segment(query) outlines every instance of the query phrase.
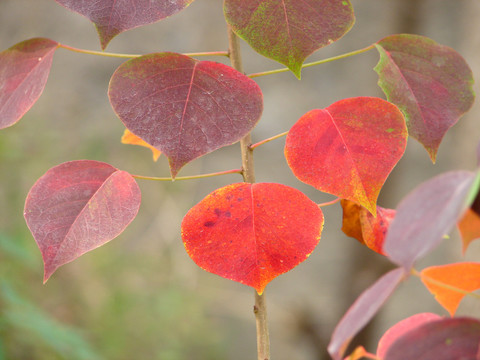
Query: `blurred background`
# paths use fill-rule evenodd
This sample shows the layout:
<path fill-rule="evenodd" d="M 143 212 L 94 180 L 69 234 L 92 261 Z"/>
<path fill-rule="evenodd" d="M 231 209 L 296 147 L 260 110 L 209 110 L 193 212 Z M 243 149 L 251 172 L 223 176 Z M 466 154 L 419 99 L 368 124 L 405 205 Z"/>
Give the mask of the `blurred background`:
<path fill-rule="evenodd" d="M 43 268 L 40 253 L 22 217 L 25 197 L 33 183 L 51 167 L 70 160 L 85 159 L 104 161 L 130 173 L 154 176 L 169 176 L 166 158 L 162 157 L 155 164 L 148 149 L 119 143 L 124 127 L 110 107 L 107 96 L 108 81 L 113 72 L 124 60 L 79 54 L 60 49 L 56 53 L 47 86 L 41 98 L 19 123 L 0 132 L 0 359 L 93 359 L 156 359 L 160 360 L 209 359 L 256 359 L 255 325 L 252 311 L 254 299 L 253 289 L 205 272 L 197 267 L 185 252 L 180 236 L 180 223 L 187 210 L 216 188 L 241 180 L 239 175 L 166 183 L 138 180 L 144 198 L 138 216 L 122 235 L 104 246 L 59 269 L 46 284 L 42 285 Z M 290 272 L 276 279 L 266 288 L 273 360 L 328 359 L 325 348 L 335 325 L 359 293 L 392 267 L 387 261 L 340 232 L 342 210 L 338 204 L 324 209 L 326 220 L 321 242 L 308 260 Z M 352 0 L 357 23 L 341 40 L 315 53 L 307 61 L 318 60 L 362 48 L 393 33 L 415 33 L 429 37 L 460 52 L 471 66 L 475 78 L 480 79 L 480 3 L 476 0 Z M 290 73 L 256 78 L 264 94 L 264 116 L 253 132 L 254 142 L 288 130 L 301 115 L 314 108 L 323 108 L 340 99 L 357 96 L 384 96 L 376 84 L 377 76 L 373 70 L 379 54 L 371 52 L 304 70 L 300 82 Z M 126 32 L 113 39 L 106 51 L 138 54 L 164 51 L 187 52 L 226 50 L 228 45 L 221 0 L 198 0 L 176 15 L 158 23 Z M 475 147 L 480 139 L 480 108 L 477 101 L 473 108 L 446 136 L 440 148 L 436 165 L 432 165 L 427 154 L 415 140 L 409 140 L 406 154 L 394 170 L 381 194 L 379 205 L 394 208 L 407 193 L 422 182 L 441 172 L 454 169 L 475 169 Z M 77 48 L 100 50 L 95 27 L 85 18 L 67 10 L 52 0 L 0 0 L 0 50 L 29 38 L 46 37 Z M 429 311 L 447 315 L 416 279 L 411 279 L 400 287 L 373 322 L 356 340 L 373 353 L 380 334 L 396 322 L 415 313 Z M 256 175 L 259 182 L 277 182 L 295 187 L 318 203 L 334 199 L 302 183 L 293 176 L 283 157 L 284 137 L 258 148 L 255 152 Z M 178 176 L 226 170 L 241 167 L 239 148 L 238 143 L 209 154 L 184 167 Z M 435 252 L 418 264 L 417 268 L 461 260 L 461 245 L 455 232 Z M 245 72 L 250 73 L 284 67 L 257 54 L 242 42 Z M 465 298 L 458 314 L 480 316 L 480 303 Z M 473 242 L 466 255 L 467 260 L 480 260 L 480 245 Z"/>

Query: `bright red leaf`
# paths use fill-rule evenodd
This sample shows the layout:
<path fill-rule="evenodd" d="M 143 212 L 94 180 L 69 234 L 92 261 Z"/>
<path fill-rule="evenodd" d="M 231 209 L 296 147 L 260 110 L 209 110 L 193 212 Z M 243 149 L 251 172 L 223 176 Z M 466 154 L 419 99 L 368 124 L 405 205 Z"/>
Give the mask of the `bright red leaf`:
<path fill-rule="evenodd" d="M 150 24 L 156 22 L 172 15 L 187 7 L 194 0 L 157 0 L 153 1 L 149 0 L 119 1 L 115 0 L 55 0 L 61 5 L 86 17 L 95 24 L 99 35 L 102 49 L 105 49 L 109 42 L 117 35 L 122 32 L 144 25 Z"/>
<path fill-rule="evenodd" d="M 362 293 L 352 305 L 337 325 L 333 333 L 327 350 L 334 360 L 342 360 L 343 355 L 350 342 L 353 338 L 374 316 L 400 283 L 407 275 L 403 268 L 397 268 L 384 275 L 379 279 L 374 284 Z"/>
<path fill-rule="evenodd" d="M 53 58 L 53 54 L 58 47 L 58 43 L 49 39 L 41 38 L 34 38 L 17 44 L 6 50 L 0 53 L 0 129 L 8 127 L 16 123 L 33 105 L 38 99 L 43 91 L 47 81 Z"/>
<path fill-rule="evenodd" d="M 157 161 L 161 154 L 159 150 L 148 144 L 144 141 L 132 133 L 127 129 L 125 129 L 124 133 L 120 141 L 124 144 L 136 145 L 145 147 L 151 150 L 152 152 L 154 162 L 155 161 Z"/>
<path fill-rule="evenodd" d="M 421 313 L 412 316 L 403 320 L 399 322 L 393 326 L 388 330 L 384 334 L 381 338 L 378 344 L 377 352 L 377 356 L 379 359 L 383 359 L 391 344 L 395 342 L 399 338 L 410 331 L 416 328 L 429 322 L 435 321 L 443 318 L 437 314 L 429 313 Z"/>
<path fill-rule="evenodd" d="M 391 260 L 407 269 L 411 268 L 416 260 L 422 258 L 438 245 L 455 224 L 466 209 L 468 204 L 466 200 L 475 179 L 475 174 L 467 171 L 457 171 L 440 175 L 420 185 L 404 198 L 397 208 L 396 214 L 389 228 L 384 245 L 384 251 Z"/>
<path fill-rule="evenodd" d="M 432 266 L 421 271 L 421 280 L 430 292 L 434 295 L 436 300 L 453 316 L 465 294 L 450 288 L 440 285 L 439 283 L 459 289 L 468 292 L 472 292 L 480 288 L 480 263 L 465 262 L 438 266 Z"/>
<path fill-rule="evenodd" d="M 263 97 L 260 89 L 254 81 L 230 67 L 222 64 L 208 61 L 199 61 L 180 54 L 170 53 L 159 53 L 142 56 L 126 62 L 117 69 L 111 79 L 109 89 L 110 101 L 116 113 L 131 132 L 162 152 L 168 157 L 172 176 L 175 177 L 181 167 L 190 161 L 221 147 L 235 143 L 251 131 L 260 118 L 263 108 Z"/>
<path fill-rule="evenodd" d="M 253 49 L 264 56 L 275 60 L 285 65 L 299 78 L 304 60 L 315 51 L 337 40 L 350 30 L 354 22 L 354 12 L 349 0 L 301 0 L 224 0 L 224 10 L 226 19 L 236 34 L 248 42 Z"/>
<path fill-rule="evenodd" d="M 50 169 L 34 184 L 27 197 L 25 205 L 25 217 L 27 224 L 41 251 L 44 263 L 44 283 L 52 275 L 57 268 L 102 245 L 119 235 L 138 213 L 141 197 L 139 188 L 132 176 L 126 172 L 117 169 L 108 164 L 96 161 L 81 160 L 67 162 Z"/>
<path fill-rule="evenodd" d="M 186 250 L 195 263 L 203 269 L 210 272 L 255 288 L 260 295 L 263 291 L 266 285 L 277 276 L 288 271 L 305 260 L 311 253 L 319 241 L 324 219 L 319 207 L 298 190 L 283 185 L 272 183 L 236 183 L 217 190 L 210 194 L 188 212 L 182 222 L 182 236 Z"/>
<path fill-rule="evenodd" d="M 285 153 L 288 164 L 298 179 L 320 190 L 357 203 L 368 209 L 372 214 L 376 214 L 376 203 L 379 192 L 389 174 L 404 153 L 407 141 L 407 131 L 403 115 L 396 106 L 382 99 L 370 97 L 358 97 L 339 101 L 322 110 L 313 110 L 302 116 L 290 130 L 286 138 Z"/>
<path fill-rule="evenodd" d="M 377 216 L 375 217 L 367 210 L 363 207 L 353 202 L 346 200 L 342 200 L 341 205 L 343 209 L 343 223 L 342 230 L 346 235 L 354 238 L 374 251 L 383 255 L 385 255 L 383 251 L 383 244 L 389 226 L 395 215 L 395 210 L 384 208 L 377 206 Z"/>
<path fill-rule="evenodd" d="M 379 76 L 379 85 L 387 96 L 388 100 L 397 105 L 405 113 L 409 134 L 420 142 L 428 152 L 433 162 L 435 162 L 437 152 L 441 141 L 444 135 L 473 104 L 474 98 L 472 72 L 463 58 L 451 48 L 438 44 L 432 40 L 422 36 L 401 34 L 389 36 L 379 41 L 376 46 L 380 54 L 380 60 L 375 69 Z"/>
<path fill-rule="evenodd" d="M 429 321 L 424 324 L 414 328 L 410 331 L 401 336 L 386 349 L 385 354 L 382 360 L 402 360 L 409 359 L 442 360 L 462 359 L 469 360 L 477 360 L 478 358 L 480 343 L 480 321 L 470 318 L 446 318 L 433 321 Z"/>

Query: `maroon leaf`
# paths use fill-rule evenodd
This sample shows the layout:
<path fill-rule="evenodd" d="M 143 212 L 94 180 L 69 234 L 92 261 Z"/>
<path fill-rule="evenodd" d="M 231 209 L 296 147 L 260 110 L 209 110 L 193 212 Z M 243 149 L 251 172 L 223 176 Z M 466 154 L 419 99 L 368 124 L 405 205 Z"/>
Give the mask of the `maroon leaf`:
<path fill-rule="evenodd" d="M 446 173 L 436 177 L 422 184 L 414 190 L 399 204 L 395 217 L 388 230 L 383 249 L 392 261 L 408 269 L 412 267 L 414 262 L 425 255 L 441 242 L 442 238 L 447 234 L 468 207 L 467 197 L 474 182 L 475 174 L 467 171 L 459 171 Z"/>
<path fill-rule="evenodd" d="M 446 318 L 440 320 L 427 322 L 426 324 L 417 327 L 400 337 L 390 345 L 383 359 L 381 360 L 403 360 L 407 359 L 444 360 L 460 359 L 465 360 L 477 360 L 480 347 L 480 320 L 469 318 Z"/>
<path fill-rule="evenodd" d="M 199 61 L 180 54 L 170 53 L 158 53 L 143 56 L 126 62 L 117 69 L 112 77 L 109 88 L 110 101 L 116 113 L 131 132 L 166 155 L 169 160 L 172 176 L 175 177 L 181 167 L 190 161 L 221 147 L 235 143 L 252 130 L 260 118 L 263 108 L 263 97 L 260 89 L 254 81 L 229 66 L 209 61 Z"/>
<path fill-rule="evenodd" d="M 31 189 L 27 197 L 25 207 L 25 217 L 27 224 L 41 251 L 44 263 L 44 281 L 45 283 L 57 268 L 102 245 L 119 235 L 137 214 L 140 203 L 140 191 L 137 184 L 130 174 L 119 170 L 108 164 L 96 161 L 81 160 L 67 162 L 50 169 L 39 179 Z"/>
<path fill-rule="evenodd" d="M 48 77 L 52 62 L 54 52 L 58 47 L 58 43 L 49 39 L 41 38 L 34 38 L 17 44 L 6 50 L 0 53 L 0 129 L 6 128 L 18 122 L 23 115 L 29 110 L 38 99 L 43 91 Z"/>
<path fill-rule="evenodd" d="M 328 351 L 334 360 L 341 360 L 344 353 L 349 343 L 356 334 L 370 321 L 380 308 L 393 292 L 398 285 L 406 276 L 406 271 L 400 267 L 389 272 L 383 276 L 373 285 L 361 294 L 340 321 L 337 325 L 334 331 L 328 347 Z"/>
<path fill-rule="evenodd" d="M 380 54 L 380 60 L 375 69 L 379 76 L 379 85 L 387 96 L 388 100 L 397 105 L 405 114 L 410 135 L 419 141 L 427 150 L 434 163 L 439 145 L 444 135 L 473 104 L 474 98 L 472 73 L 468 65 L 462 57 L 451 48 L 438 44 L 432 40 L 422 36 L 401 34 L 389 36 L 379 41 L 376 46 Z"/>
<path fill-rule="evenodd" d="M 399 338 L 403 335 L 416 328 L 429 322 L 436 321 L 443 318 L 437 314 L 429 313 L 421 313 L 409 317 L 399 322 L 386 331 L 379 341 L 376 354 L 379 359 L 384 359 L 385 354 L 390 346 Z"/>
<path fill-rule="evenodd" d="M 315 51 L 337 40 L 350 30 L 354 22 L 353 9 L 349 0 L 340 1 L 336 0 L 245 0 L 225 0 L 224 5 L 225 16 L 227 21 L 237 35 L 247 41 L 254 50 L 263 55 L 284 64 L 299 78 L 304 60 Z"/>
<path fill-rule="evenodd" d="M 156 22 L 172 15 L 187 7 L 194 0 L 136 0 L 132 1 L 120 0 L 55 0 L 61 5 L 86 17 L 95 24 L 99 35 L 102 49 L 105 49 L 109 42 L 117 35 L 122 32 L 144 25 L 150 24 Z"/>

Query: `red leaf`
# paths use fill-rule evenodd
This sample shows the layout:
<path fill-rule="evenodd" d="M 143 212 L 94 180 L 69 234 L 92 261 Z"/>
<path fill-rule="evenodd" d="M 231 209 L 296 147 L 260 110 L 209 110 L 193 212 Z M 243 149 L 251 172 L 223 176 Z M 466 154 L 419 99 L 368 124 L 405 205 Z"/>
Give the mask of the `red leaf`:
<path fill-rule="evenodd" d="M 23 115 L 29 110 L 38 99 L 43 91 L 47 81 L 53 58 L 53 54 L 58 47 L 58 43 L 49 39 L 41 38 L 34 38 L 17 44 L 6 50 L 0 53 L 0 129 L 6 128 L 18 122 Z"/>
<path fill-rule="evenodd" d="M 389 174 L 404 153 L 407 140 L 407 132 L 403 116 L 396 106 L 382 99 L 369 97 L 359 97 L 339 101 L 322 110 L 313 110 L 301 117 L 288 133 L 285 148 L 285 154 L 288 164 L 298 179 L 320 190 L 357 203 L 368 209 L 372 214 L 376 214 L 376 203 L 379 192 Z"/>
<path fill-rule="evenodd" d="M 245 0 L 224 0 L 224 10 L 227 23 L 231 26 L 235 33 L 249 43 L 254 50 L 267 57 L 275 60 L 285 65 L 299 78 L 304 60 L 315 51 L 337 40 L 350 30 L 354 22 L 353 9 L 349 0 L 340 1 L 336 0 Z"/>
<path fill-rule="evenodd" d="M 414 262 L 424 256 L 437 246 L 454 225 L 467 208 L 467 197 L 475 178 L 475 174 L 467 171 L 457 171 L 443 174 L 423 183 L 404 198 L 397 208 L 396 215 L 389 228 L 385 241 L 384 250 L 392 261 L 408 269 L 412 267 Z"/>
<path fill-rule="evenodd" d="M 398 268 L 389 272 L 383 276 L 373 285 L 363 292 L 345 314 L 337 325 L 334 331 L 327 350 L 334 360 L 341 360 L 344 353 L 348 345 L 355 335 L 370 321 L 380 308 L 393 292 L 400 282 L 405 278 L 407 274 L 403 268 Z"/>
<path fill-rule="evenodd" d="M 379 85 L 387 96 L 388 100 L 397 105 L 406 115 L 409 134 L 420 142 L 428 152 L 434 163 L 439 145 L 444 135 L 472 105 L 474 100 L 472 72 L 463 58 L 451 48 L 438 44 L 432 40 L 422 36 L 401 34 L 389 36 L 379 41 L 376 46 L 380 54 L 380 60 L 375 69 L 379 76 Z"/>
<path fill-rule="evenodd" d="M 397 360 L 414 359 L 437 360 L 450 360 L 455 359 L 474 360 L 478 359 L 479 346 L 480 342 L 480 321 L 469 318 L 447 318 L 428 322 L 413 329 L 400 337 L 387 349 L 383 360 Z"/>
<path fill-rule="evenodd" d="M 148 144 L 144 141 L 132 133 L 127 129 L 125 129 L 124 133 L 120 141 L 124 144 L 136 145 L 145 147 L 151 150 L 152 152 L 154 162 L 155 161 L 157 161 L 161 154 L 161 152 L 157 149 Z"/>
<path fill-rule="evenodd" d="M 109 91 L 110 101 L 116 113 L 131 132 L 162 152 L 168 157 L 173 178 L 177 174 L 181 167 L 192 160 L 221 147 L 235 143 L 251 131 L 260 118 L 263 108 L 263 97 L 260 89 L 254 81 L 229 66 L 209 61 L 199 61 L 180 54 L 170 53 L 160 53 L 147 55 L 127 61 L 116 70 L 110 82 Z"/>
<path fill-rule="evenodd" d="M 414 329 L 420 326 L 430 322 L 442 319 L 442 317 L 436 314 L 430 313 L 421 313 L 412 316 L 399 322 L 389 329 L 381 338 L 378 344 L 377 352 L 377 356 L 379 359 L 383 359 L 390 346 L 398 339 L 405 334 Z"/>
<path fill-rule="evenodd" d="M 67 162 L 50 169 L 34 184 L 27 197 L 25 207 L 25 217 L 27 224 L 41 251 L 45 268 L 44 281 L 45 283 L 57 268 L 102 245 L 119 235 L 137 214 L 140 203 L 140 191 L 134 179 L 126 172 L 117 169 L 108 164 L 96 161 L 82 160 Z"/>
<path fill-rule="evenodd" d="M 252 287 L 261 295 L 267 284 L 277 276 L 290 270 L 308 257 L 318 243 L 323 225 L 323 215 L 319 207 L 298 190 L 283 185 L 272 183 L 237 183 L 219 189 L 210 194 L 188 212 L 182 223 L 182 236 L 187 252 L 197 265 L 207 271 Z"/>
<path fill-rule="evenodd" d="M 110 41 L 117 35 L 122 32 L 144 25 L 150 24 L 156 22 L 172 15 L 187 7 L 194 0 L 157 0 L 153 1 L 149 0 L 121 1 L 113 0 L 55 0 L 61 5 L 86 17 L 95 24 L 99 35 L 102 49 L 105 49 Z"/>
<path fill-rule="evenodd" d="M 354 238 L 374 251 L 380 254 L 385 255 L 383 251 L 383 244 L 389 226 L 395 215 L 395 210 L 384 208 L 377 206 L 377 216 L 375 217 L 367 210 L 363 207 L 348 200 L 342 200 L 341 205 L 343 209 L 343 223 L 342 230 L 346 235 Z"/>
<path fill-rule="evenodd" d="M 441 285 L 436 282 L 468 292 L 472 292 L 480 288 L 480 263 L 465 262 L 438 266 L 432 266 L 421 271 L 421 280 L 430 292 L 434 295 L 436 300 L 453 316 L 465 294 L 450 288 Z"/>

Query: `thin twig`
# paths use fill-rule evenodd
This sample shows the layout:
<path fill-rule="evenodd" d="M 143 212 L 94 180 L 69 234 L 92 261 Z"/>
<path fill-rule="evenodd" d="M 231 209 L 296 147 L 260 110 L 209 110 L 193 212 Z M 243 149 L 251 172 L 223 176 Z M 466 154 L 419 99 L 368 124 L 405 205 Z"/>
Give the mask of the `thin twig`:
<path fill-rule="evenodd" d="M 302 68 L 314 66 L 338 60 L 359 54 L 366 52 L 374 48 L 376 44 L 372 44 L 367 47 L 357 50 L 344 54 L 313 62 L 304 64 L 303 63 Z M 246 76 L 252 78 L 274 74 L 291 71 L 288 67 L 279 69 L 267 71 L 255 73 Z"/>
<path fill-rule="evenodd" d="M 132 174 L 131 176 L 135 178 L 147 180 L 162 181 L 166 181 L 187 180 L 205 178 L 217 176 L 237 173 L 241 174 L 243 173 L 243 169 L 235 169 L 231 170 L 227 170 L 225 171 L 212 173 L 196 175 L 189 176 L 177 177 L 174 180 L 170 177 L 154 177 L 139 175 Z"/>

